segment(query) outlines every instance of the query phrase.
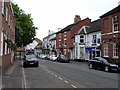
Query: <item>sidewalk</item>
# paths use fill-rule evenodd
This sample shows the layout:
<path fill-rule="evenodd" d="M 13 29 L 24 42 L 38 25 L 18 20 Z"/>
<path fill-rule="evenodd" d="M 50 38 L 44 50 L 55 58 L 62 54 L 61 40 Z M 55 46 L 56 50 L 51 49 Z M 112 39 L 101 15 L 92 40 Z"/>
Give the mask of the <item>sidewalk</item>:
<path fill-rule="evenodd" d="M 23 80 L 22 75 L 22 60 L 15 60 L 13 64 L 9 65 L 6 69 L 2 70 L 2 88 L 22 88 L 23 86 L 22 87 L 23 82 L 22 78 Z"/>

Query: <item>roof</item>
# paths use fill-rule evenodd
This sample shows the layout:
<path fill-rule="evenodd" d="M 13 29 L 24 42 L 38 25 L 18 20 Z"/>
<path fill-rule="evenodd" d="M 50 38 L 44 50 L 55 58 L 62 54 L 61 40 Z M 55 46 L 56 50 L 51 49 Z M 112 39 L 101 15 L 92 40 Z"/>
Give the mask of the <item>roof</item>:
<path fill-rule="evenodd" d="M 98 32 L 96 31 L 101 31 L 101 20 L 99 19 L 97 20 L 96 20 L 92 22 L 91 22 L 86 26 L 91 26 L 87 29 L 87 33 Z"/>
<path fill-rule="evenodd" d="M 86 31 L 87 33 L 98 32 L 96 31 L 101 31 L 101 20 L 99 18 L 98 20 L 94 20 L 96 21 L 90 22 L 86 27 L 85 25 Z M 85 29 L 81 28 L 76 34 L 76 35 L 81 34 L 85 34 L 85 32 L 83 30 Z"/>
<path fill-rule="evenodd" d="M 108 16 L 115 13 L 120 12 L 120 4 L 119 6 L 113 9 L 106 13 L 101 16 L 100 17 L 100 18 Z"/>
<path fill-rule="evenodd" d="M 36 38 L 35 39 L 36 42 L 41 43 L 42 41 L 40 39 Z"/>
<path fill-rule="evenodd" d="M 57 32 L 56 33 L 56 34 L 61 33 L 67 31 L 68 31 L 74 26 L 80 23 L 86 19 L 82 19 L 84 20 L 81 20 L 72 24 L 69 25 L 61 30 Z"/>
<path fill-rule="evenodd" d="M 56 33 L 51 33 L 53 34 L 50 34 L 47 36 L 43 38 L 43 40 L 55 34 Z"/>

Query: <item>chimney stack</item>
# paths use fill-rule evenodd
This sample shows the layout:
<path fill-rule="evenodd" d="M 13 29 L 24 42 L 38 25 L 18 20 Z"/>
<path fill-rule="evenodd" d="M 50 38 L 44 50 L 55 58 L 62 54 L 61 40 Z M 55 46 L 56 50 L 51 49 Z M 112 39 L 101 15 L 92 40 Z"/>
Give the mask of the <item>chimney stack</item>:
<path fill-rule="evenodd" d="M 118 7 L 120 4 L 120 0 L 118 3 Z"/>
<path fill-rule="evenodd" d="M 80 21 L 81 19 L 79 15 L 75 15 L 74 22 L 74 23 Z"/>

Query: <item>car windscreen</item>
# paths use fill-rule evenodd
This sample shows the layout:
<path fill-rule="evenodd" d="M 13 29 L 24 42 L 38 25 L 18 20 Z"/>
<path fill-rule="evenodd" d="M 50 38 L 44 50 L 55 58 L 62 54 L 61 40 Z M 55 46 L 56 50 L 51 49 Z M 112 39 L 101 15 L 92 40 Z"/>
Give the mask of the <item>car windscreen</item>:
<path fill-rule="evenodd" d="M 33 59 L 37 57 L 34 55 L 26 55 L 26 59 Z"/>

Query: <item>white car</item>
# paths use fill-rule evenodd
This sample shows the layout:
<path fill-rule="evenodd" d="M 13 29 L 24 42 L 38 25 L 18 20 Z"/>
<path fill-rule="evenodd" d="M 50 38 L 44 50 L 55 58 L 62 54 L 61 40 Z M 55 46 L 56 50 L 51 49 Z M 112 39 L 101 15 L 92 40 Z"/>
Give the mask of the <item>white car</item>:
<path fill-rule="evenodd" d="M 51 55 L 50 58 L 51 61 L 56 61 L 57 59 L 58 58 L 54 55 Z"/>

